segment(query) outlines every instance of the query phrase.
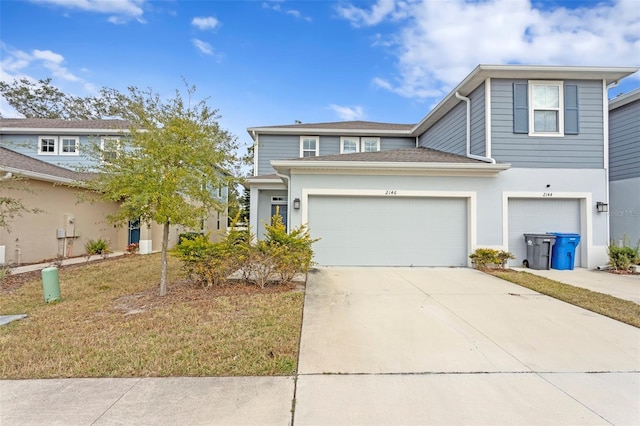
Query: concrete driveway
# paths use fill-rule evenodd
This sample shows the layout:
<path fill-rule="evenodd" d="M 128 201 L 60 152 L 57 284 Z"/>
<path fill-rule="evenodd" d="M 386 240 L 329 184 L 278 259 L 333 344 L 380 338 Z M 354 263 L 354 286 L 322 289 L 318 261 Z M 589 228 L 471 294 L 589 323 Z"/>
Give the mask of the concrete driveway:
<path fill-rule="evenodd" d="M 294 424 L 640 424 L 640 330 L 470 269 L 456 268 L 319 268 L 308 276 L 296 397 Z"/>

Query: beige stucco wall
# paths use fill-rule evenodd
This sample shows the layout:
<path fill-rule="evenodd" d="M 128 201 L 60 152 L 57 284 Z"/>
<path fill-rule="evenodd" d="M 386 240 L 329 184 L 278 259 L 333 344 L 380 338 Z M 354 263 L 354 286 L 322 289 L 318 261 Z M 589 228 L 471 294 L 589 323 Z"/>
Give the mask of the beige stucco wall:
<path fill-rule="evenodd" d="M 86 202 L 78 203 L 78 198 L 76 194 L 79 190 L 47 182 L 32 180 L 24 180 L 18 184 L 27 187 L 30 191 L 2 189 L 3 194 L 20 199 L 28 208 L 37 207 L 45 212 L 37 214 L 26 214 L 11 221 L 11 233 L 0 228 L 0 246 L 4 246 L 5 264 L 32 263 L 63 257 L 73 257 L 86 254 L 85 245 L 88 240 L 102 238 L 108 240 L 112 251 L 124 251 L 128 243 L 128 230 L 126 226 L 115 227 L 106 222 L 106 216 L 117 211 L 117 203 L 93 203 Z M 226 233 L 227 217 L 226 212 L 221 212 L 218 230 L 218 213 L 213 213 L 205 223 L 205 233 L 210 231 L 210 240 L 219 241 Z M 140 240 L 152 240 L 152 251 L 156 252 L 161 250 L 163 230 L 161 225 L 153 223 L 149 226 L 142 223 L 140 231 Z M 169 235 L 169 248 L 173 247 L 178 241 L 179 234 L 187 231 L 184 227 L 172 226 Z M 69 235 L 75 231 L 78 238 L 57 239 L 57 229 L 65 229 Z M 74 224 L 66 223 L 69 216 L 74 218 Z"/>
<path fill-rule="evenodd" d="M 28 187 L 30 191 L 2 189 L 3 194 L 19 199 L 29 208 L 36 207 L 44 211 L 38 214 L 29 213 L 10 221 L 11 233 L 0 228 L 0 246 L 5 246 L 5 263 L 9 264 L 38 262 L 63 256 L 77 256 L 87 253 L 84 247 L 87 240 L 102 238 L 109 241 L 113 251 L 124 250 L 127 243 L 127 228 L 116 228 L 105 221 L 105 216 L 117 210 L 116 203 L 79 203 L 76 194 L 78 190 L 41 181 L 25 180 L 18 184 Z M 77 238 L 61 239 L 57 238 L 57 229 L 65 229 L 69 235 L 75 230 Z M 68 223 L 69 216 L 74 218 L 73 223 Z"/>

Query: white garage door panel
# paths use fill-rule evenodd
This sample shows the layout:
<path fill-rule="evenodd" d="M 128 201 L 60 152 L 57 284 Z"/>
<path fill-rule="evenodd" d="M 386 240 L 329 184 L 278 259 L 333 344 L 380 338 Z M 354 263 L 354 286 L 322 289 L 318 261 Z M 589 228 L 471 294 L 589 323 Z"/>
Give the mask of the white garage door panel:
<path fill-rule="evenodd" d="M 509 251 L 515 255 L 516 259 L 509 262 L 515 266 L 520 266 L 526 257 L 526 248 L 523 233 L 538 233 L 543 234 L 548 232 L 581 233 L 580 214 L 580 200 L 576 199 L 510 199 L 508 204 L 509 238 Z M 579 246 L 575 258 L 575 267 L 580 266 Z"/>
<path fill-rule="evenodd" d="M 467 262 L 467 199 L 455 198 L 358 197 L 340 196 L 309 196 L 308 220 L 311 236 L 322 239 L 314 244 L 315 260 L 319 265 L 400 266 L 465 266 Z"/>

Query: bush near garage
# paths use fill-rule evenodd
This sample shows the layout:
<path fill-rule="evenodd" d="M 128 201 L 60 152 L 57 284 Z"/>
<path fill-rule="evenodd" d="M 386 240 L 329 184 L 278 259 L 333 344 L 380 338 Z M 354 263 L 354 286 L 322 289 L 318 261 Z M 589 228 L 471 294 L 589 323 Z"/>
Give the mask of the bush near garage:
<path fill-rule="evenodd" d="M 478 270 L 497 269 L 505 269 L 508 259 L 515 259 L 515 256 L 511 253 L 507 251 L 487 248 L 478 248 L 469 256 Z"/>
<path fill-rule="evenodd" d="M 613 270 L 626 272 L 631 270 L 632 267 L 640 263 L 640 240 L 635 247 L 631 246 L 630 239 L 625 235 L 623 238 L 623 242 L 621 246 L 617 245 L 612 241 L 608 247 L 609 264 Z"/>
<path fill-rule="evenodd" d="M 253 235 L 247 230 L 238 230 L 233 221 L 230 231 L 222 241 L 215 243 L 210 242 L 207 235 L 181 239 L 173 252 L 182 262 L 184 271 L 191 280 L 206 286 L 222 285 L 228 282 L 229 276 L 240 270 L 241 280 L 265 288 L 268 282 L 278 282 L 284 284 L 291 282 L 297 274 L 305 274 L 313 264 L 313 252 L 311 247 L 314 241 L 304 225 L 287 232 L 281 216 L 277 214 L 273 216 L 271 224 L 265 225 L 265 239 L 256 241 Z"/>

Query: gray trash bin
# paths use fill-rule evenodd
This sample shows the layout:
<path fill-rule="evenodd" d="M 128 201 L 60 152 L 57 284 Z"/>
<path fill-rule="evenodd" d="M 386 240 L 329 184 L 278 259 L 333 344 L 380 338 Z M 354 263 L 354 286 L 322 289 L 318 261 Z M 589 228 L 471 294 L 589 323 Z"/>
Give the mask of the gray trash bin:
<path fill-rule="evenodd" d="M 551 249 L 555 241 L 556 236 L 548 234 L 524 234 L 524 238 L 526 246 L 526 258 L 523 262 L 524 266 L 532 269 L 541 270 L 546 270 L 550 269 L 551 257 Z"/>

